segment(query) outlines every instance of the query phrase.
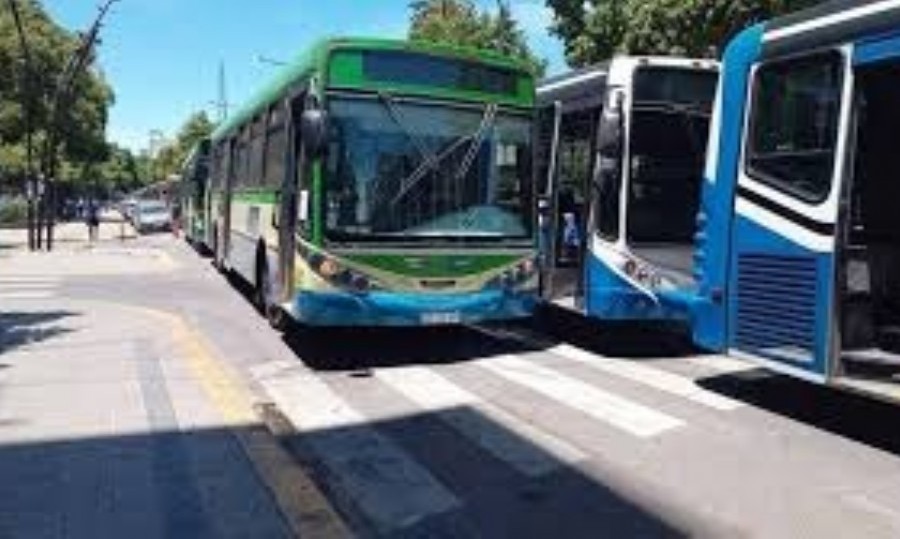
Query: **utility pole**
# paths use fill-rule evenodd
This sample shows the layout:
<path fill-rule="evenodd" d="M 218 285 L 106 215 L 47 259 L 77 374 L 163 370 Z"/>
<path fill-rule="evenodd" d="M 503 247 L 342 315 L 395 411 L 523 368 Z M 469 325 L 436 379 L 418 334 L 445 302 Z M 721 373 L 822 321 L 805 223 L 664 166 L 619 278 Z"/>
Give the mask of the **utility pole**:
<path fill-rule="evenodd" d="M 113 4 L 120 0 L 107 0 L 100 8 L 97 16 L 87 33 L 83 35 L 81 42 L 60 78 L 57 87 L 53 103 L 53 110 L 45 148 L 45 173 L 50 200 L 50 211 L 47 227 L 47 249 L 52 251 L 56 211 L 56 189 L 58 161 L 57 157 L 59 132 L 62 128 L 63 116 L 69 107 L 74 85 L 77 78 L 87 67 L 90 62 L 92 53 L 99 36 L 103 21 Z"/>
<path fill-rule="evenodd" d="M 26 132 L 26 172 L 25 176 L 27 201 L 28 206 L 27 215 L 28 239 L 29 249 L 33 252 L 37 247 L 35 233 L 35 201 L 38 194 L 34 176 L 33 157 L 33 134 L 34 130 L 33 107 L 34 92 L 33 83 L 33 66 L 30 48 L 23 25 L 18 5 L 16 0 L 7 0 L 17 32 L 24 63 L 22 82 L 22 102 Z"/>
<path fill-rule="evenodd" d="M 229 106 L 227 98 L 226 77 L 224 60 L 219 64 L 218 83 L 218 107 L 219 123 L 223 122 L 227 119 L 229 112 Z"/>

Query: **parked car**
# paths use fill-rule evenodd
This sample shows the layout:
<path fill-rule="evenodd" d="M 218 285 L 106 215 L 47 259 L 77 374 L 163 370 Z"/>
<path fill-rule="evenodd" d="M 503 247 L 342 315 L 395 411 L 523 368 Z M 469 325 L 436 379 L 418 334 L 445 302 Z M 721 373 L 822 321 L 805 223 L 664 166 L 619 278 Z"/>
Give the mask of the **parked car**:
<path fill-rule="evenodd" d="M 157 201 L 138 201 L 132 212 L 132 221 L 134 226 L 138 233 L 143 234 L 154 232 L 171 231 L 172 218 L 170 210 L 163 202 Z"/>

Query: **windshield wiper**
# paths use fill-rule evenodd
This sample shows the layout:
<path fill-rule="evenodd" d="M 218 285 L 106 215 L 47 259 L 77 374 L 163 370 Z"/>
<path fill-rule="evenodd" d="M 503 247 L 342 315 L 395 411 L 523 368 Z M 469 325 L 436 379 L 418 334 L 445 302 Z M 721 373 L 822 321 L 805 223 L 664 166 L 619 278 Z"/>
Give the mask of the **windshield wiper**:
<path fill-rule="evenodd" d="M 492 103 L 487 106 L 483 115 L 481 124 L 473 139 L 472 143 L 461 165 L 454 176 L 454 180 L 459 180 L 465 177 L 468 173 L 488 132 L 493 126 L 495 122 L 498 106 Z"/>
<path fill-rule="evenodd" d="M 452 143 L 438 155 L 426 160 L 409 175 L 401 181 L 400 188 L 397 195 L 391 201 L 392 206 L 396 205 L 431 171 L 440 171 L 440 163 L 455 152 L 462 144 L 469 140 L 473 141 L 462 164 L 454 176 L 455 180 L 465 176 L 468 172 L 487 131 L 496 117 L 497 105 L 489 104 L 486 108 L 479 127 L 474 133 L 462 136 Z"/>

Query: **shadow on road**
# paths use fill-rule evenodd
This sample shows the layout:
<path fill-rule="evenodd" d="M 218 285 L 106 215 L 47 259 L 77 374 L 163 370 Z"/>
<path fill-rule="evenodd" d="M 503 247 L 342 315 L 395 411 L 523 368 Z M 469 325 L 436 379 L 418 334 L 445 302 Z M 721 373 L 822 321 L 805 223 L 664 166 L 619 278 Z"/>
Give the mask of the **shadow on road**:
<path fill-rule="evenodd" d="M 266 487 L 261 484 L 231 432 L 223 428 L 185 432 L 158 432 L 125 436 L 78 438 L 69 440 L 0 445 L 0 537 L 91 538 L 151 538 L 258 537 L 287 538 L 291 536 Z M 20 426 L 14 421 L 0 424 L 5 440 L 15 439 L 9 430 Z"/>
<path fill-rule="evenodd" d="M 700 382 L 702 386 L 757 407 L 848 439 L 900 456 L 900 407 L 831 388 L 816 385 L 759 369 L 737 374 L 706 379 Z"/>
<path fill-rule="evenodd" d="M 302 433 L 281 433 L 282 442 L 311 470 L 314 478 L 362 537 L 418 538 L 431 537 L 464 538 L 472 537 L 563 538 L 625 537 L 688 537 L 688 529 L 706 526 L 646 492 L 638 494 L 632 485 L 623 484 L 613 477 L 587 475 L 578 464 L 564 462 L 473 408 L 460 407 Z M 518 458 L 527 453 L 532 460 L 544 460 L 544 473 L 526 474 L 510 465 L 513 455 L 500 459 L 476 443 L 477 436 L 462 436 L 452 425 L 463 425 L 480 433 L 483 440 L 505 440 L 504 447 L 513 447 Z"/>
<path fill-rule="evenodd" d="M 71 332 L 71 330 L 54 324 L 66 319 L 79 316 L 79 314 L 71 311 L 48 311 L 44 312 L 14 312 L 0 313 L 0 353 L 8 352 L 17 348 L 46 341 Z"/>
<path fill-rule="evenodd" d="M 536 331 L 558 342 L 566 342 L 605 356 L 632 359 L 674 358 L 695 355 L 699 353 L 691 342 L 690 336 L 684 328 L 672 325 L 626 322 L 610 322 L 600 321 L 562 310 L 553 308 L 541 310 L 533 321 L 532 326 Z"/>
<path fill-rule="evenodd" d="M 463 327 L 429 328 L 314 328 L 298 326 L 285 334 L 284 340 L 294 353 L 310 367 L 319 370 L 346 370 L 389 367 L 413 364 L 428 365 L 458 363 L 491 356 L 529 352 L 541 348 L 519 342 L 492 338 L 471 329 Z"/>

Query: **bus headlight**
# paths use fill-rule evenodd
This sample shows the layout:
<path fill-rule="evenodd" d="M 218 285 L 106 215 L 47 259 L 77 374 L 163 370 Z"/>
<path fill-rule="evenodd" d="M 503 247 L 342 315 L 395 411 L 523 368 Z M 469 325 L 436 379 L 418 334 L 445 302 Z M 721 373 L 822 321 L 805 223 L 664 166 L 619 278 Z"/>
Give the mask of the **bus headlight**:
<path fill-rule="evenodd" d="M 522 286 L 533 279 L 537 275 L 538 267 L 536 260 L 529 258 L 508 269 L 491 279 L 486 286 L 487 289 L 514 289 Z"/>
<path fill-rule="evenodd" d="M 626 276 L 635 281 L 642 286 L 655 290 L 661 288 L 664 284 L 663 279 L 649 266 L 633 258 L 626 258 L 621 265 L 621 269 Z"/>
<path fill-rule="evenodd" d="M 301 250 L 300 253 L 305 259 L 314 273 L 331 285 L 336 287 L 358 293 L 365 293 L 380 288 L 371 278 L 357 271 L 344 266 L 341 262 L 334 258 L 318 253 L 314 253 L 307 250 Z"/>

